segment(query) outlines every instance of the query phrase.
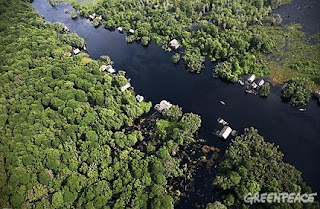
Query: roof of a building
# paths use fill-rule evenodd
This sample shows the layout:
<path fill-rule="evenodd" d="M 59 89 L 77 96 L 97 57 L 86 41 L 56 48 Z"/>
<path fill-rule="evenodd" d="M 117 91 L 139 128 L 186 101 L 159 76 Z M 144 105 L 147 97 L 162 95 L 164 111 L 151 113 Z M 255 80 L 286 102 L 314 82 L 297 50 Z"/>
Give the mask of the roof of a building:
<path fill-rule="evenodd" d="M 138 102 L 142 102 L 144 99 L 144 97 L 140 95 L 137 95 L 136 98 Z"/>
<path fill-rule="evenodd" d="M 265 83 L 264 79 L 260 79 L 258 82 L 258 85 L 261 86 Z"/>
<path fill-rule="evenodd" d="M 256 77 L 253 73 L 248 79 L 249 82 L 253 82 L 255 79 Z"/>
<path fill-rule="evenodd" d="M 254 82 L 253 81 L 252 86 L 253 88 L 257 88 L 259 86 Z"/>
<path fill-rule="evenodd" d="M 74 55 L 75 54 L 79 54 L 80 53 L 80 49 L 77 48 L 73 50 Z"/>
<path fill-rule="evenodd" d="M 129 83 L 125 84 L 125 85 L 121 87 L 121 91 L 124 91 L 131 87 L 131 85 L 132 84 Z"/>
<path fill-rule="evenodd" d="M 69 32 L 70 31 L 68 27 L 66 26 L 63 27 L 64 32 Z"/>
<path fill-rule="evenodd" d="M 224 126 L 222 130 L 220 131 L 219 136 L 225 139 L 227 139 L 230 134 L 231 134 L 232 130 L 229 126 Z"/>
<path fill-rule="evenodd" d="M 95 17 L 96 16 L 90 15 L 89 14 L 89 19 L 93 20 Z"/>
<path fill-rule="evenodd" d="M 115 73 L 115 71 L 111 65 L 103 65 L 100 67 L 100 71 L 108 71 L 110 73 Z"/>
<path fill-rule="evenodd" d="M 101 70 L 99 71 L 105 71 L 107 69 L 107 65 L 101 65 L 99 69 Z"/>
<path fill-rule="evenodd" d="M 161 112 L 166 109 L 169 109 L 172 105 L 171 103 L 165 100 L 163 100 L 158 104 L 156 104 L 154 108 L 159 112 Z"/>
<path fill-rule="evenodd" d="M 133 29 L 129 29 L 129 32 L 133 34 L 134 32 L 134 30 Z"/>
<path fill-rule="evenodd" d="M 174 48 L 175 49 L 179 48 L 180 45 L 179 44 L 177 40 L 175 39 L 174 39 L 169 42 L 169 46 Z"/>
<path fill-rule="evenodd" d="M 111 73 L 111 74 L 116 72 L 114 68 L 113 69 L 112 67 L 106 70 L 110 73 Z"/>
<path fill-rule="evenodd" d="M 286 83 L 281 87 L 282 89 L 283 91 L 288 85 L 288 83 Z"/>

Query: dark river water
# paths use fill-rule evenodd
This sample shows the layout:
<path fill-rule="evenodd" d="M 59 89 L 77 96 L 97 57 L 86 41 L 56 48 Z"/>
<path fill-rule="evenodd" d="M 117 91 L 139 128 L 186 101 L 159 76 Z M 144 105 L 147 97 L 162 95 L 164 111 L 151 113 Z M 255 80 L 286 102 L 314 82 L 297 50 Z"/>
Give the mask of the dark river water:
<path fill-rule="evenodd" d="M 156 103 L 163 99 L 167 100 L 182 107 L 184 112 L 191 112 L 199 114 L 202 118 L 202 126 L 200 135 L 208 140 L 208 143 L 217 146 L 223 150 L 228 146 L 229 141 L 223 142 L 211 133 L 216 129 L 221 129 L 221 125 L 217 123 L 217 118 L 221 117 L 228 121 L 232 128 L 242 132 L 245 127 L 256 127 L 266 140 L 276 144 L 285 155 L 284 160 L 293 165 L 302 172 L 303 178 L 314 191 L 320 192 L 320 169 L 319 165 L 320 153 L 320 108 L 316 101 L 312 100 L 306 107 L 307 111 L 303 113 L 288 104 L 281 101 L 280 94 L 280 87 L 272 87 L 271 93 L 267 99 L 263 99 L 257 96 L 245 94 L 243 87 L 237 84 L 228 84 L 212 77 L 213 63 L 206 61 L 206 68 L 199 75 L 188 73 L 182 63 L 175 65 L 171 63 L 172 52 L 166 52 L 152 42 L 145 48 L 138 43 L 126 44 L 125 35 L 115 31 L 110 31 L 101 27 L 96 29 L 86 19 L 80 18 L 73 20 L 65 12 L 66 6 L 51 7 L 46 0 L 35 0 L 32 5 L 43 15 L 46 21 L 53 22 L 61 22 L 70 28 L 71 32 L 76 32 L 86 41 L 88 54 L 96 60 L 102 55 L 109 55 L 115 63 L 115 69 L 126 71 L 137 93 L 145 96 L 146 100 Z M 220 100 L 225 102 L 226 106 L 220 105 Z"/>
<path fill-rule="evenodd" d="M 316 32 L 320 30 L 320 1 L 318 0 L 292 0 L 291 4 L 285 5 L 275 10 L 274 9 L 274 13 L 278 13 L 281 14 L 282 20 L 283 18 L 282 24 L 298 23 L 302 25 L 302 30 L 308 35 L 312 35 L 316 33 Z"/>

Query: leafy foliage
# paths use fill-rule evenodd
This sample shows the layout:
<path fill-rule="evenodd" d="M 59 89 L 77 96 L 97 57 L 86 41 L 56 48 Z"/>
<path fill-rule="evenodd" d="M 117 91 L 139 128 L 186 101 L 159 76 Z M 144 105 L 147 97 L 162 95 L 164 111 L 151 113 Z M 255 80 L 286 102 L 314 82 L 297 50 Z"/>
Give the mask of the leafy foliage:
<path fill-rule="evenodd" d="M 267 82 L 265 83 L 260 87 L 259 92 L 259 96 L 263 97 L 267 97 L 270 93 L 270 83 Z"/>
<path fill-rule="evenodd" d="M 141 44 L 145 46 L 147 46 L 149 44 L 150 40 L 150 38 L 146 36 L 143 36 L 141 39 Z"/>
<path fill-rule="evenodd" d="M 175 53 L 172 57 L 172 61 L 175 65 L 176 64 L 179 62 L 181 57 L 179 53 Z"/>
<path fill-rule="evenodd" d="M 62 34 L 60 37 L 63 42 L 74 47 L 79 48 L 83 48 L 85 47 L 85 43 L 84 39 L 79 37 L 76 33 L 72 33 L 68 34 Z"/>
<path fill-rule="evenodd" d="M 226 194 L 224 202 L 229 206 L 235 205 L 240 208 L 249 208 L 243 200 L 244 196 L 250 192 L 252 194 L 258 192 L 262 193 L 267 192 L 294 192 L 298 193 L 311 192 L 310 188 L 306 187 L 302 180 L 301 173 L 292 166 L 284 162 L 283 161 L 283 154 L 272 144 L 264 141 L 264 138 L 258 134 L 257 129 L 251 128 L 245 130 L 244 134 L 235 138 L 228 149 L 226 150 L 223 161 L 219 164 L 219 172 L 212 183 Z M 271 204 L 263 204 L 261 205 L 255 205 L 255 208 L 271 208 Z M 281 203 L 280 208 L 294 208 L 287 203 Z M 294 206 L 299 207 L 303 203 L 298 203 Z"/>
<path fill-rule="evenodd" d="M 164 116 L 170 120 L 174 121 L 178 121 L 181 118 L 182 114 L 182 109 L 179 107 L 175 105 L 174 105 L 169 108 L 170 109 L 165 109 L 162 113 Z"/>
<path fill-rule="evenodd" d="M 282 95 L 285 100 L 289 100 L 292 105 L 295 106 L 300 105 L 304 105 L 309 101 L 311 94 L 311 87 L 312 83 L 309 79 L 303 78 L 294 78 L 290 80 L 287 85 L 282 91 L 283 95 Z"/>
<path fill-rule="evenodd" d="M 218 201 L 217 201 L 213 203 L 208 203 L 206 207 L 206 209 L 227 209 L 227 207 L 225 205 Z"/>
<path fill-rule="evenodd" d="M 78 16 L 77 11 L 73 11 L 70 16 L 71 16 L 72 19 L 76 19 Z"/>

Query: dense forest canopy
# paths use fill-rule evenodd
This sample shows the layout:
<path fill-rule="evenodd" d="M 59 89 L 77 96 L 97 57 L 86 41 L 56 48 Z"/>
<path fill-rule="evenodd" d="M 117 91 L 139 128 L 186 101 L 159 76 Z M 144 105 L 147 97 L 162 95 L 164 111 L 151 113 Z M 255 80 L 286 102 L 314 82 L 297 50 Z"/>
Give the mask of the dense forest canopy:
<path fill-rule="evenodd" d="M 4 208 L 145 208 L 164 209 L 173 208 L 183 193 L 175 183 L 179 179 L 188 179 L 193 174 L 185 150 L 196 152 L 189 147 L 201 140 L 196 136 L 201 124 L 201 117 L 192 113 L 184 113 L 180 107 L 175 105 L 159 114 L 144 116 L 150 109 L 152 104 L 148 102 L 138 102 L 132 90 L 121 91 L 121 87 L 128 82 L 124 72 L 111 74 L 99 71 L 101 65 L 114 64 L 108 56 L 101 56 L 100 61 L 93 60 L 85 53 L 71 56 L 72 49 L 85 47 L 85 41 L 74 33 L 68 33 L 62 23 L 47 23 L 30 5 L 29 1 L 21 0 L 12 1 L 0 0 L 0 153 L 0 206 Z M 282 1 L 234 1 L 234 5 L 229 1 L 112 1 L 101 1 L 102 7 L 83 7 L 79 8 L 83 14 L 93 12 L 95 8 L 111 21 L 114 15 L 127 28 L 136 28 L 135 38 L 143 38 L 145 44 L 152 39 L 166 42 L 173 37 L 179 37 L 186 49 L 184 60 L 192 67 L 200 67 L 202 63 L 195 61 L 192 57 L 202 58 L 207 52 L 201 48 L 194 49 L 203 35 L 207 34 L 228 45 L 224 40 L 231 40 L 235 37 L 251 37 L 245 25 L 256 27 L 255 21 L 263 21 L 263 15 L 269 11 L 269 6 L 278 7 Z M 292 166 L 283 162 L 283 154 L 272 144 L 265 142 L 255 129 L 250 128 L 232 142 L 219 167 L 218 175 L 212 177 L 213 183 L 212 189 L 218 188 L 222 195 L 222 200 L 207 204 L 207 208 L 249 207 L 242 202 L 241 196 L 248 191 L 267 191 L 312 192 L 302 181 L 301 173 Z M 247 50 L 251 47 L 244 42 L 245 48 L 241 51 L 234 50 L 217 56 L 225 61 L 219 65 L 222 73 L 243 58 L 243 66 L 260 65 L 253 52 L 262 48 Z M 311 89 L 299 84 L 310 81 L 292 79 L 283 95 L 293 103 L 306 101 L 305 92 L 309 93 Z M 312 205 L 275 205 L 274 208 L 318 208 L 317 203 Z M 151 32 L 140 29 L 139 24 L 152 28 Z M 173 62 L 179 62 L 181 56 L 177 53 L 173 58 Z M 224 14 L 228 21 L 220 19 L 216 12 Z M 149 25 L 144 20 L 160 18 Z M 266 95 L 270 89 L 266 87 L 260 94 Z M 114 28 L 119 22 L 108 22 Z M 114 13 L 108 7 L 115 7 L 118 11 Z M 201 27 L 196 32 L 192 27 Z M 176 26 L 174 30 L 166 25 Z M 135 12 L 138 7 L 141 14 Z M 200 19 L 201 25 L 195 25 Z"/>
<path fill-rule="evenodd" d="M 180 148 L 196 141 L 193 134 L 199 129 L 201 122 L 200 117 L 191 113 L 183 114 L 181 110 L 177 114 L 167 113 L 163 119 L 153 121 L 153 128 L 145 135 L 132 123 L 143 114 L 149 111 L 151 102 L 137 102 L 133 92 L 119 90 L 128 81 L 122 73 L 113 75 L 99 71 L 100 65 L 111 63 L 107 57 L 103 56 L 101 61 L 94 61 L 84 54 L 69 56 L 73 46 L 83 48 L 85 42 L 75 34 L 67 34 L 62 30 L 63 25 L 57 23 L 53 24 L 44 22 L 43 18 L 31 7 L 30 3 L 21 0 L 15 1 L 0 0 L 0 33 L 1 38 L 0 99 L 0 205 L 4 208 L 162 208 L 172 208 L 179 196 L 179 191 L 174 191 L 168 182 L 185 174 L 186 170 L 178 154 Z"/>

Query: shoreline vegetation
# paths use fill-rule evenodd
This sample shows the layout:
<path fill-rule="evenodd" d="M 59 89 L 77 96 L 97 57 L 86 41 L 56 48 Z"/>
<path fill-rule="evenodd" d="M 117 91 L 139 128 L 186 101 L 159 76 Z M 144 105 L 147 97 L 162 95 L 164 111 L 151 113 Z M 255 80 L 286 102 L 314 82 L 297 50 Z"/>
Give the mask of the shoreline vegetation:
<path fill-rule="evenodd" d="M 219 165 L 219 170 L 212 183 L 221 194 L 222 202 L 217 201 L 212 205 L 217 204 L 221 207 L 213 207 L 209 203 L 206 209 L 221 208 L 246 208 L 250 208 L 243 198 L 247 194 L 278 192 L 285 191 L 289 193 L 312 193 L 311 188 L 307 186 L 305 182 L 303 182 L 301 174 L 295 167 L 283 161 L 284 154 L 273 144 L 265 141 L 263 137 L 259 135 L 257 130 L 253 128 L 246 128 L 244 133 L 234 139 L 226 150 L 223 158 Z M 256 204 L 251 207 L 256 209 L 271 208 L 306 208 L 315 209 L 320 207 L 319 202 L 309 203 L 306 204 L 297 202 L 292 204 L 285 202 L 281 203 L 276 203 Z"/>
<path fill-rule="evenodd" d="M 134 28 L 134 32 L 127 37 L 128 41 L 142 40 L 144 46 L 148 41 L 153 40 L 166 49 L 170 40 L 177 39 L 183 48 L 177 51 L 187 68 L 191 72 L 200 73 L 206 55 L 213 61 L 217 61 L 223 66 L 216 68 L 213 72 L 214 76 L 236 83 L 243 75 L 253 74 L 258 77 L 267 77 L 275 84 L 284 84 L 293 79 L 299 78 L 310 79 L 309 85 L 314 92 L 320 92 L 320 49 L 319 32 L 308 39 L 299 24 L 281 25 L 282 19 L 280 15 L 272 13 L 272 10 L 289 3 L 291 0 L 277 1 L 232 1 L 232 4 L 220 0 L 172 2 L 168 0 L 159 1 L 125 1 L 119 0 L 105 1 L 101 0 L 91 1 L 68 1 L 84 17 L 94 14 L 101 17 L 100 22 L 108 29 L 114 29 L 120 27 L 126 31 Z M 176 54 L 172 59 L 174 63 L 178 62 Z M 311 38 L 316 44 L 310 43 Z"/>
<path fill-rule="evenodd" d="M 101 60 L 94 60 L 84 53 L 71 55 L 72 49 L 85 47 L 84 40 L 74 33 L 68 33 L 61 23 L 47 23 L 27 1 L 20 0 L 14 1 L 0 0 L 0 34 L 2 38 L 1 46 L 0 113 L 0 206 L 4 208 L 140 208 L 168 209 L 173 207 L 192 185 L 194 174 L 201 161 L 206 161 L 202 155 L 199 159 L 200 146 L 205 142 L 196 135 L 201 125 L 201 117 L 192 113 L 183 113 L 181 108 L 175 105 L 159 114 L 147 115 L 152 105 L 151 102 L 137 101 L 134 91 L 121 88 L 129 82 L 124 72 L 112 73 L 101 72 L 99 68 L 113 63 L 108 56 L 101 56 Z M 257 135 L 257 131 L 251 128 L 245 131 L 244 135 L 236 138 L 220 166 L 222 172 L 216 179 L 214 185 L 227 189 L 236 187 L 250 191 L 262 191 L 269 186 L 277 187 L 281 191 L 287 187 L 296 192 L 302 191 L 311 192 L 310 188 L 303 186 L 300 173 L 291 166 L 282 162 L 283 155 L 270 144 L 264 144 L 261 136 Z M 278 166 L 270 163 L 270 171 L 264 175 L 274 175 L 274 185 L 269 185 L 269 177 L 261 178 L 259 182 L 254 174 L 257 168 L 250 167 L 250 162 L 260 166 L 266 159 L 269 163 L 275 161 L 284 167 L 285 171 L 280 178 L 276 174 Z M 208 205 L 211 209 L 215 205 L 237 205 L 241 203 L 239 197 L 229 195 L 223 203 L 217 202 Z M 249 154 L 240 143 L 247 144 L 254 158 L 248 158 L 249 162 L 245 163 L 236 155 L 230 155 L 233 149 L 239 149 L 236 153 L 242 155 Z M 239 175 L 235 174 L 230 163 L 232 156 L 238 161 L 235 168 Z M 255 146 L 255 141 L 260 143 L 259 150 Z M 277 180 L 286 183 L 277 185 Z M 231 169 L 231 174 L 225 173 L 229 170 L 223 168 Z M 316 208 L 316 204 L 306 206 Z M 227 174 L 227 182 L 223 180 Z M 290 179 L 294 175 L 295 181 Z M 248 182 L 244 186 L 241 182 Z"/>

